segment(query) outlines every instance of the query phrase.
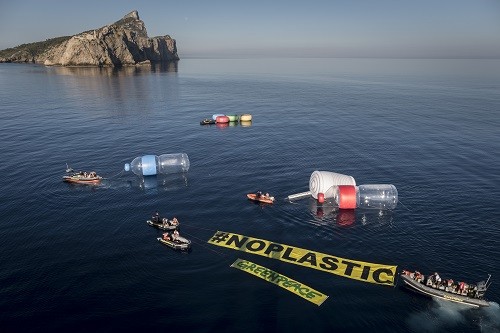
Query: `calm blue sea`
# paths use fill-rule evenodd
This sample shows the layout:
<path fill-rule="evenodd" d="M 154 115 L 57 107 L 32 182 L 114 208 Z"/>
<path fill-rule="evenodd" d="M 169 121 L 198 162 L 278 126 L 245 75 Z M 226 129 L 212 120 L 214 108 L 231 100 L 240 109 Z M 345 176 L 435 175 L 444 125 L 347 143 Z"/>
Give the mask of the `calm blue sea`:
<path fill-rule="evenodd" d="M 176 64 L 137 68 L 111 69 L 46 67 L 29 64 L 0 64 L 0 332 L 113 332 L 117 331 L 256 332 L 500 332 L 500 131 L 500 60 L 323 59 L 183 59 Z M 486 297 L 494 303 L 488 309 L 470 309 L 426 298 L 401 288 L 371 284 L 206 243 L 217 230 L 259 238 L 355 260 L 391 265 L 428 273 L 438 271 L 442 276 L 476 283 L 492 273 L 493 283 Z M 347 217 L 329 204 L 320 207 L 313 199 L 286 202 L 287 195 L 308 190 L 310 174 L 317 169 L 352 175 L 358 184 L 395 184 L 401 201 L 394 211 L 358 210 Z M 123 165 L 140 155 L 183 152 L 189 156 L 192 165 L 187 174 L 145 179 L 123 171 Z M 319 307 L 275 285 L 229 266 L 239 257 L 274 270 L 326 294 L 330 297 Z M 194 241 L 191 253 L 179 253 L 156 242 L 161 232 L 144 223 L 155 210 L 181 221 L 181 234 Z M 67 164 L 75 169 L 92 170 L 107 178 L 98 186 L 70 185 L 61 181 Z M 201 126 L 198 122 L 215 114 L 253 114 L 251 125 Z M 259 190 L 269 192 L 278 199 L 272 207 L 249 203 L 245 194 Z"/>

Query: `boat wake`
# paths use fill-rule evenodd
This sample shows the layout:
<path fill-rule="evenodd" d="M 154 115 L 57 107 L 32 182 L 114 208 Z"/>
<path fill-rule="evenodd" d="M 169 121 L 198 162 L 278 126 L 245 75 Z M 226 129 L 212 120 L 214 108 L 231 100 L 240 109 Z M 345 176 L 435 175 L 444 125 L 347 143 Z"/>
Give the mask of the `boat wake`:
<path fill-rule="evenodd" d="M 456 327 L 465 323 L 466 319 L 463 313 L 464 310 L 470 309 L 470 307 L 448 302 L 433 298 L 434 301 L 428 310 L 412 314 L 408 319 L 408 324 L 412 331 L 419 332 L 439 332 Z"/>
<path fill-rule="evenodd" d="M 490 333 L 496 332 L 500 332 L 500 305 L 495 302 L 489 302 L 490 306 L 486 308 L 481 308 L 481 317 L 479 320 L 479 324 L 481 332 L 486 332 Z"/>
<path fill-rule="evenodd" d="M 462 332 L 467 327 L 478 325 L 477 329 L 481 332 L 492 333 L 496 333 L 500 332 L 500 305 L 494 302 L 490 302 L 490 306 L 474 309 L 468 306 L 462 304 L 454 303 L 438 299 L 433 297 L 433 304 L 425 311 L 418 312 L 413 314 L 407 319 L 407 323 L 411 331 L 420 332 L 439 332 L 453 330 Z"/>

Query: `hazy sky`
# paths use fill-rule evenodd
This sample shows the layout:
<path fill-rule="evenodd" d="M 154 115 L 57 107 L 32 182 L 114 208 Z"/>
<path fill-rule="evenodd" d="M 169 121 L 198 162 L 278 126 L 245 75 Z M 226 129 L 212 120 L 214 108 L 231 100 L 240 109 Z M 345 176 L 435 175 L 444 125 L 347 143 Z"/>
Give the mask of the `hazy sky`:
<path fill-rule="evenodd" d="M 117 21 L 132 10 L 138 10 L 140 18 L 144 21 L 150 37 L 167 34 L 176 39 L 179 57 L 256 56 L 366 57 L 381 56 L 404 57 L 500 57 L 500 0 L 327 0 L 296 1 L 266 0 L 193 0 L 135 1 L 127 0 L 105 1 L 0 0 L 0 49 L 60 36 L 75 34 Z"/>

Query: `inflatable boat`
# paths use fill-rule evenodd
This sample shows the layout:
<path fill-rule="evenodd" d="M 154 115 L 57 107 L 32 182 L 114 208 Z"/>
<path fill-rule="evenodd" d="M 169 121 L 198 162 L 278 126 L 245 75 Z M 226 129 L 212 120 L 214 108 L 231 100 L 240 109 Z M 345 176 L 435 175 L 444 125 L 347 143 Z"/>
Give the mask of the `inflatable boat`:
<path fill-rule="evenodd" d="M 200 121 L 200 125 L 209 125 L 214 124 L 217 122 L 213 119 L 202 119 L 204 120 Z"/>
<path fill-rule="evenodd" d="M 459 282 L 455 283 L 452 279 L 442 280 L 437 273 L 426 277 L 417 271 L 413 272 L 404 270 L 400 275 L 405 287 L 424 295 L 441 299 L 474 307 L 487 307 L 490 305 L 488 301 L 484 299 L 484 295 L 489 286 L 491 275 L 489 275 L 487 281 L 482 281 L 475 284 L 468 284 L 464 282 Z"/>
<path fill-rule="evenodd" d="M 98 184 L 101 182 L 102 178 L 103 177 L 99 176 L 94 172 L 85 172 L 79 171 L 81 172 L 76 172 L 63 176 L 63 180 L 64 182 L 81 184 Z"/>
<path fill-rule="evenodd" d="M 151 220 L 147 220 L 146 223 L 151 226 L 155 227 L 162 230 L 171 231 L 175 230 L 179 228 L 179 222 L 176 222 L 172 220 L 168 220 L 164 218 L 157 222 Z"/>
<path fill-rule="evenodd" d="M 181 236 L 177 236 L 174 240 L 171 236 L 167 237 L 166 238 L 164 233 L 163 237 L 158 237 L 157 240 L 161 243 L 167 246 L 176 250 L 185 251 L 189 250 L 191 246 L 191 241 Z"/>
<path fill-rule="evenodd" d="M 273 204 L 275 199 L 273 198 L 275 197 L 265 195 L 260 193 L 250 193 L 246 195 L 248 199 L 253 201 L 265 203 L 269 204 Z"/>

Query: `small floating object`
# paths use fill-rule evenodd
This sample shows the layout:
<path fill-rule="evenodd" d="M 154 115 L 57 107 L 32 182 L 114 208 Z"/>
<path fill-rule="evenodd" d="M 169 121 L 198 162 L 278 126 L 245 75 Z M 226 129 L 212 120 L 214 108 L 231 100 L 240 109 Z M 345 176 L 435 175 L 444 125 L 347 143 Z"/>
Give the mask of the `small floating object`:
<path fill-rule="evenodd" d="M 483 298 L 488 288 L 491 283 L 488 284 L 492 275 L 489 275 L 487 281 L 481 281 L 474 285 L 463 282 L 459 282 L 455 283 L 452 279 L 442 280 L 437 273 L 432 274 L 426 277 L 418 271 L 412 272 L 405 270 L 399 275 L 405 284 L 405 286 L 423 295 L 434 297 L 448 301 L 475 307 L 487 307 L 491 304 Z"/>
<path fill-rule="evenodd" d="M 160 174 L 167 174 L 185 172 L 189 171 L 190 163 L 187 153 L 178 153 L 176 154 L 164 154 L 159 156 L 153 155 L 145 155 L 140 157 L 136 157 L 131 163 L 127 163 L 123 166 L 125 171 L 130 171 L 139 176 L 150 176 Z"/>
<path fill-rule="evenodd" d="M 240 121 L 251 121 L 252 119 L 252 115 L 250 114 L 242 114 L 240 117 Z"/>
<path fill-rule="evenodd" d="M 172 233 L 167 232 L 162 235 L 163 236 L 157 238 L 158 241 L 163 244 L 176 250 L 184 251 L 188 251 L 190 249 L 191 245 L 191 241 L 183 237 L 178 235 L 178 231 L 176 235 L 175 231 Z"/>
<path fill-rule="evenodd" d="M 273 204 L 275 200 L 276 199 L 268 194 L 269 193 L 263 194 L 259 191 L 259 192 L 247 194 L 247 198 L 250 200 L 260 202 L 271 204 Z"/>
<path fill-rule="evenodd" d="M 95 171 L 87 172 L 82 171 L 74 172 L 72 168 L 67 167 L 66 172 L 70 174 L 63 176 L 63 181 L 65 182 L 81 184 L 98 184 L 101 182 L 102 178 L 101 176 L 97 175 Z"/>
<path fill-rule="evenodd" d="M 215 123 L 229 123 L 229 117 L 228 117 L 224 115 L 222 116 L 217 116 L 215 121 L 217 122 Z"/>
<path fill-rule="evenodd" d="M 239 119 L 238 115 L 227 115 L 228 118 L 230 122 L 235 122 L 239 120 Z"/>
<path fill-rule="evenodd" d="M 213 120 L 217 120 L 215 119 L 220 116 L 225 116 L 225 114 L 219 114 L 221 113 L 217 114 L 214 114 L 212 117 Z"/>
<path fill-rule="evenodd" d="M 200 121 L 200 125 L 208 125 L 215 124 L 216 122 L 215 120 L 206 118 L 207 119 L 202 119 L 204 120 Z"/>

